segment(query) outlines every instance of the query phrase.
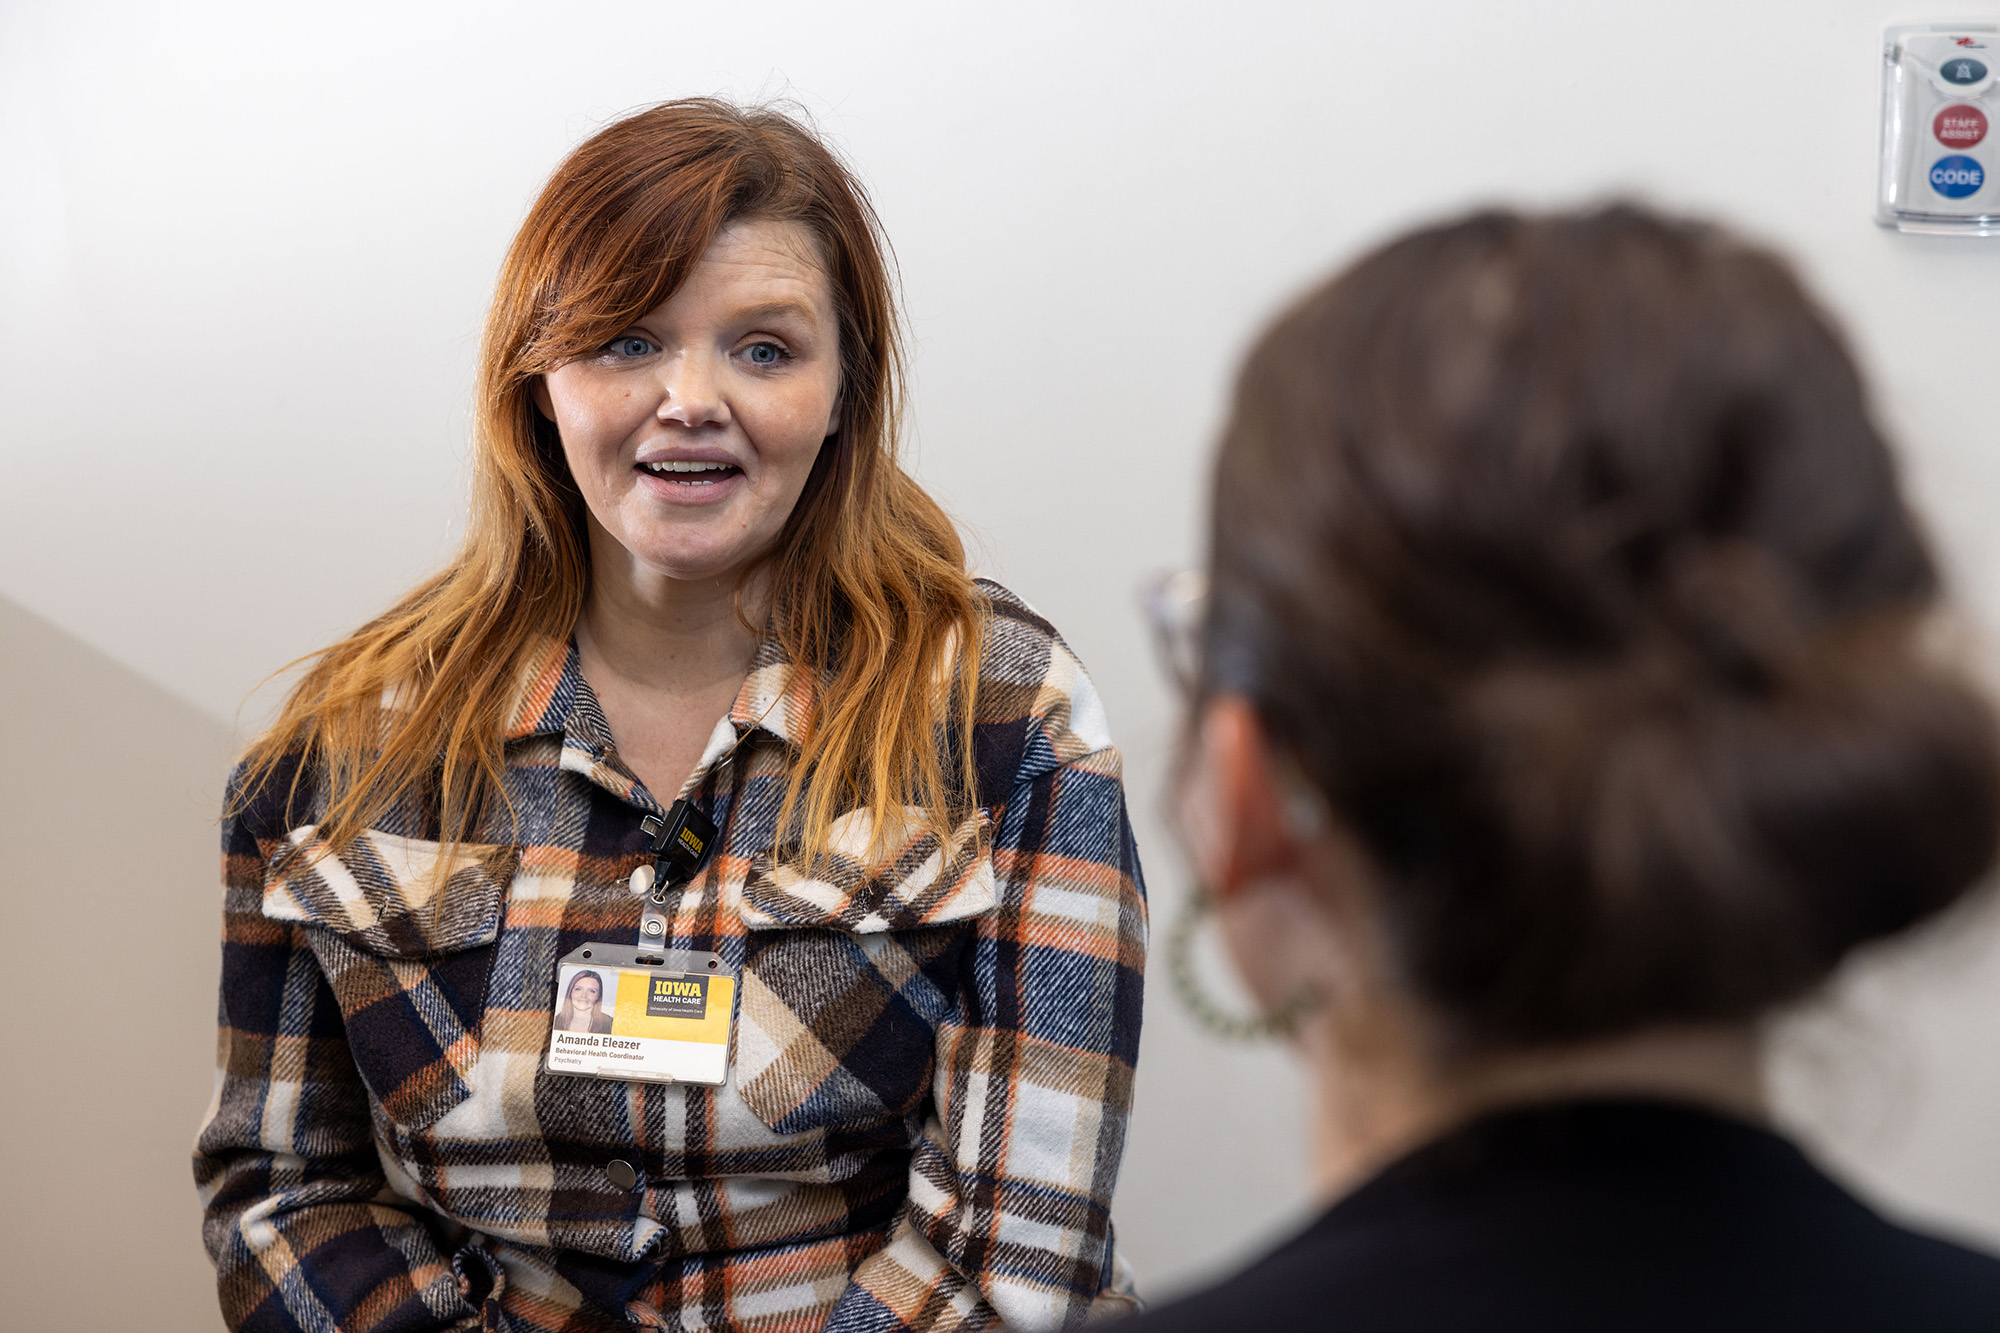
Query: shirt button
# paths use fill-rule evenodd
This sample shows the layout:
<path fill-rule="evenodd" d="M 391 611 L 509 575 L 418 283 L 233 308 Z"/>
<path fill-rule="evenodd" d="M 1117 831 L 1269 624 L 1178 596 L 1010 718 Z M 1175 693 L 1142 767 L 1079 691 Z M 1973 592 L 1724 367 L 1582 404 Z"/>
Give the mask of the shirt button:
<path fill-rule="evenodd" d="M 631 1164 L 621 1159 L 614 1159 L 604 1167 L 604 1176 L 619 1191 L 630 1192 L 637 1186 L 638 1173 Z"/>

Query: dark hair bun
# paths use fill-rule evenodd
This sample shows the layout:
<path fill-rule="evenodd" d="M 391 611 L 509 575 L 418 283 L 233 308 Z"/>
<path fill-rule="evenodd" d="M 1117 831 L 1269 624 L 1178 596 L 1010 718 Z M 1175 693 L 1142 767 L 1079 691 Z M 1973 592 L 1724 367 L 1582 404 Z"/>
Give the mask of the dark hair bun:
<path fill-rule="evenodd" d="M 1954 901 L 1986 870 L 2000 835 L 2000 767 L 1988 705 L 1961 676 L 1922 651 L 1937 578 L 1841 342 L 1780 261 L 1707 228 L 1620 208 L 1537 219 L 1490 213 L 1403 239 L 1362 261 L 1289 312 L 1261 340 L 1245 367 L 1217 475 L 1210 683 L 1245 690 L 1377 859 L 1410 976 L 1471 1038 L 1520 1042 L 1575 1039 L 1663 1023 L 1748 1018 L 1813 986 L 1857 943 L 1899 930 Z"/>

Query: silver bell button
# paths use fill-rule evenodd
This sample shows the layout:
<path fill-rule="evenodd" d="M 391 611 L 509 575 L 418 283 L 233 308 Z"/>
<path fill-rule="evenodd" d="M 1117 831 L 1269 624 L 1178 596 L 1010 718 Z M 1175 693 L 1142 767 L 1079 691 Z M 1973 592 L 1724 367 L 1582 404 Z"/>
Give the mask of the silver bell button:
<path fill-rule="evenodd" d="M 643 896 L 651 890 L 655 882 L 656 871 L 651 863 L 643 863 L 632 872 L 628 882 L 630 891 L 635 896 Z"/>

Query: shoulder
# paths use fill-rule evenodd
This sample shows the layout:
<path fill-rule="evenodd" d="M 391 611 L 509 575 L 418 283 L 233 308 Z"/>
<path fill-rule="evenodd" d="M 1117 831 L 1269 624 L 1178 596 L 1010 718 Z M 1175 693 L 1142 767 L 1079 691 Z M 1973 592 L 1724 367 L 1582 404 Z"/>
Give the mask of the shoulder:
<path fill-rule="evenodd" d="M 1571 1217 L 1546 1239 L 1507 1233 L 1506 1208 L 1441 1219 L 1425 1216 L 1388 1220 L 1364 1232 L 1303 1238 L 1231 1277 L 1145 1313 L 1129 1325 L 1130 1333 L 1195 1333 L 1236 1328 L 1285 1333 L 1326 1328 L 1326 1310 L 1341 1310 L 1341 1327 L 1357 1333 L 1391 1329 L 1620 1327 L 1648 1311 L 1660 1326 L 1740 1333 L 1794 1326 L 1844 1333 L 1888 1333 L 1911 1328 L 1950 1333 L 2000 1328 L 2000 1261 L 1945 1242 L 1884 1226 L 1864 1243 L 1826 1253 L 1807 1240 L 1803 1257 L 1796 1233 L 1769 1234 L 1743 1252 L 1720 1256 L 1697 1235 L 1648 1254 L 1626 1246 L 1616 1204 L 1599 1199 L 1595 1208 L 1572 1200 Z"/>
<path fill-rule="evenodd" d="M 1339 1309 L 1343 1329 L 1623 1327 L 1645 1310 L 1655 1326 L 1737 1332 L 1790 1326 L 1851 1333 L 2000 1329 L 2000 1260 L 1893 1225 L 1818 1170 L 1791 1143 L 1765 1129 L 1685 1107 L 1604 1107 L 1527 1112 L 1449 1136 L 1393 1165 L 1333 1206 L 1305 1231 L 1233 1277 L 1139 1318 L 1130 1333 L 1237 1327 L 1280 1332 L 1325 1327 L 1324 1310 Z"/>
<path fill-rule="evenodd" d="M 1328 1308 L 1340 1308 L 1343 1328 L 1372 1329 L 1378 1311 L 1374 1292 L 1356 1291 L 1352 1282 L 1324 1271 L 1327 1256 L 1317 1248 L 1293 1243 L 1211 1286 L 1187 1294 L 1150 1310 L 1119 1326 L 1133 1333 L 1207 1333 L 1219 1329 L 1255 1329 L 1265 1333 L 1287 1333 L 1325 1327 Z"/>
<path fill-rule="evenodd" d="M 1844 1315 L 1856 1318 L 1855 1327 L 1943 1330 L 2000 1330 L 2000 1258 L 1897 1225 L 1856 1199 L 1847 1215 L 1834 1221 L 1835 1234 L 1825 1243 L 1823 1260 L 1799 1274 L 1801 1288 L 1824 1294 L 1824 1308 L 1816 1312 L 1823 1321 L 1834 1321 Z M 1827 1208 L 1799 1220 L 1797 1231 L 1824 1220 Z M 1824 1327 L 1841 1327 L 1837 1322 L 1823 1322 Z"/>
<path fill-rule="evenodd" d="M 989 608 L 979 662 L 974 742 L 982 789 L 1003 791 L 1065 765 L 1098 756 L 1115 771 L 1117 759 L 1101 698 L 1082 664 L 1052 624 L 1017 594 L 993 581 L 980 578 L 975 585 Z"/>
<path fill-rule="evenodd" d="M 1913 1279 L 1911 1290 L 1945 1294 L 1961 1300 L 1993 1321 L 1988 1327 L 2000 1328 L 2000 1258 L 1927 1234 L 1889 1225 L 1902 1238 L 1906 1265 Z"/>
<path fill-rule="evenodd" d="M 226 851 L 255 852 L 260 845 L 271 846 L 299 824 L 312 822 L 325 804 L 317 765 L 308 764 L 297 751 L 285 751 L 260 764 L 248 755 L 239 761 L 226 782 L 223 811 L 223 836 Z"/>

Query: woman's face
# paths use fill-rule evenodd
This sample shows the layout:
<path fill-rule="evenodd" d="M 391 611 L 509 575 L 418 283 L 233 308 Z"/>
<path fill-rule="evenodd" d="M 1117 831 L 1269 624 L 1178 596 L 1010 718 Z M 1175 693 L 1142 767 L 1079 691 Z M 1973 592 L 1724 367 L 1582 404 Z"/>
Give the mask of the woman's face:
<path fill-rule="evenodd" d="M 588 1010 L 596 1007 L 601 993 L 599 983 L 592 977 L 579 977 L 572 984 L 570 990 L 570 999 L 574 1008 Z"/>
<path fill-rule="evenodd" d="M 602 347 L 546 375 L 537 387 L 537 405 L 559 428 L 565 457 L 590 514 L 594 565 L 621 558 L 674 580 L 714 579 L 735 573 L 769 550 L 795 506 L 824 440 L 838 429 L 840 406 L 838 322 L 832 291 L 812 234 L 799 223 L 747 219 L 723 229 L 673 296 Z"/>

